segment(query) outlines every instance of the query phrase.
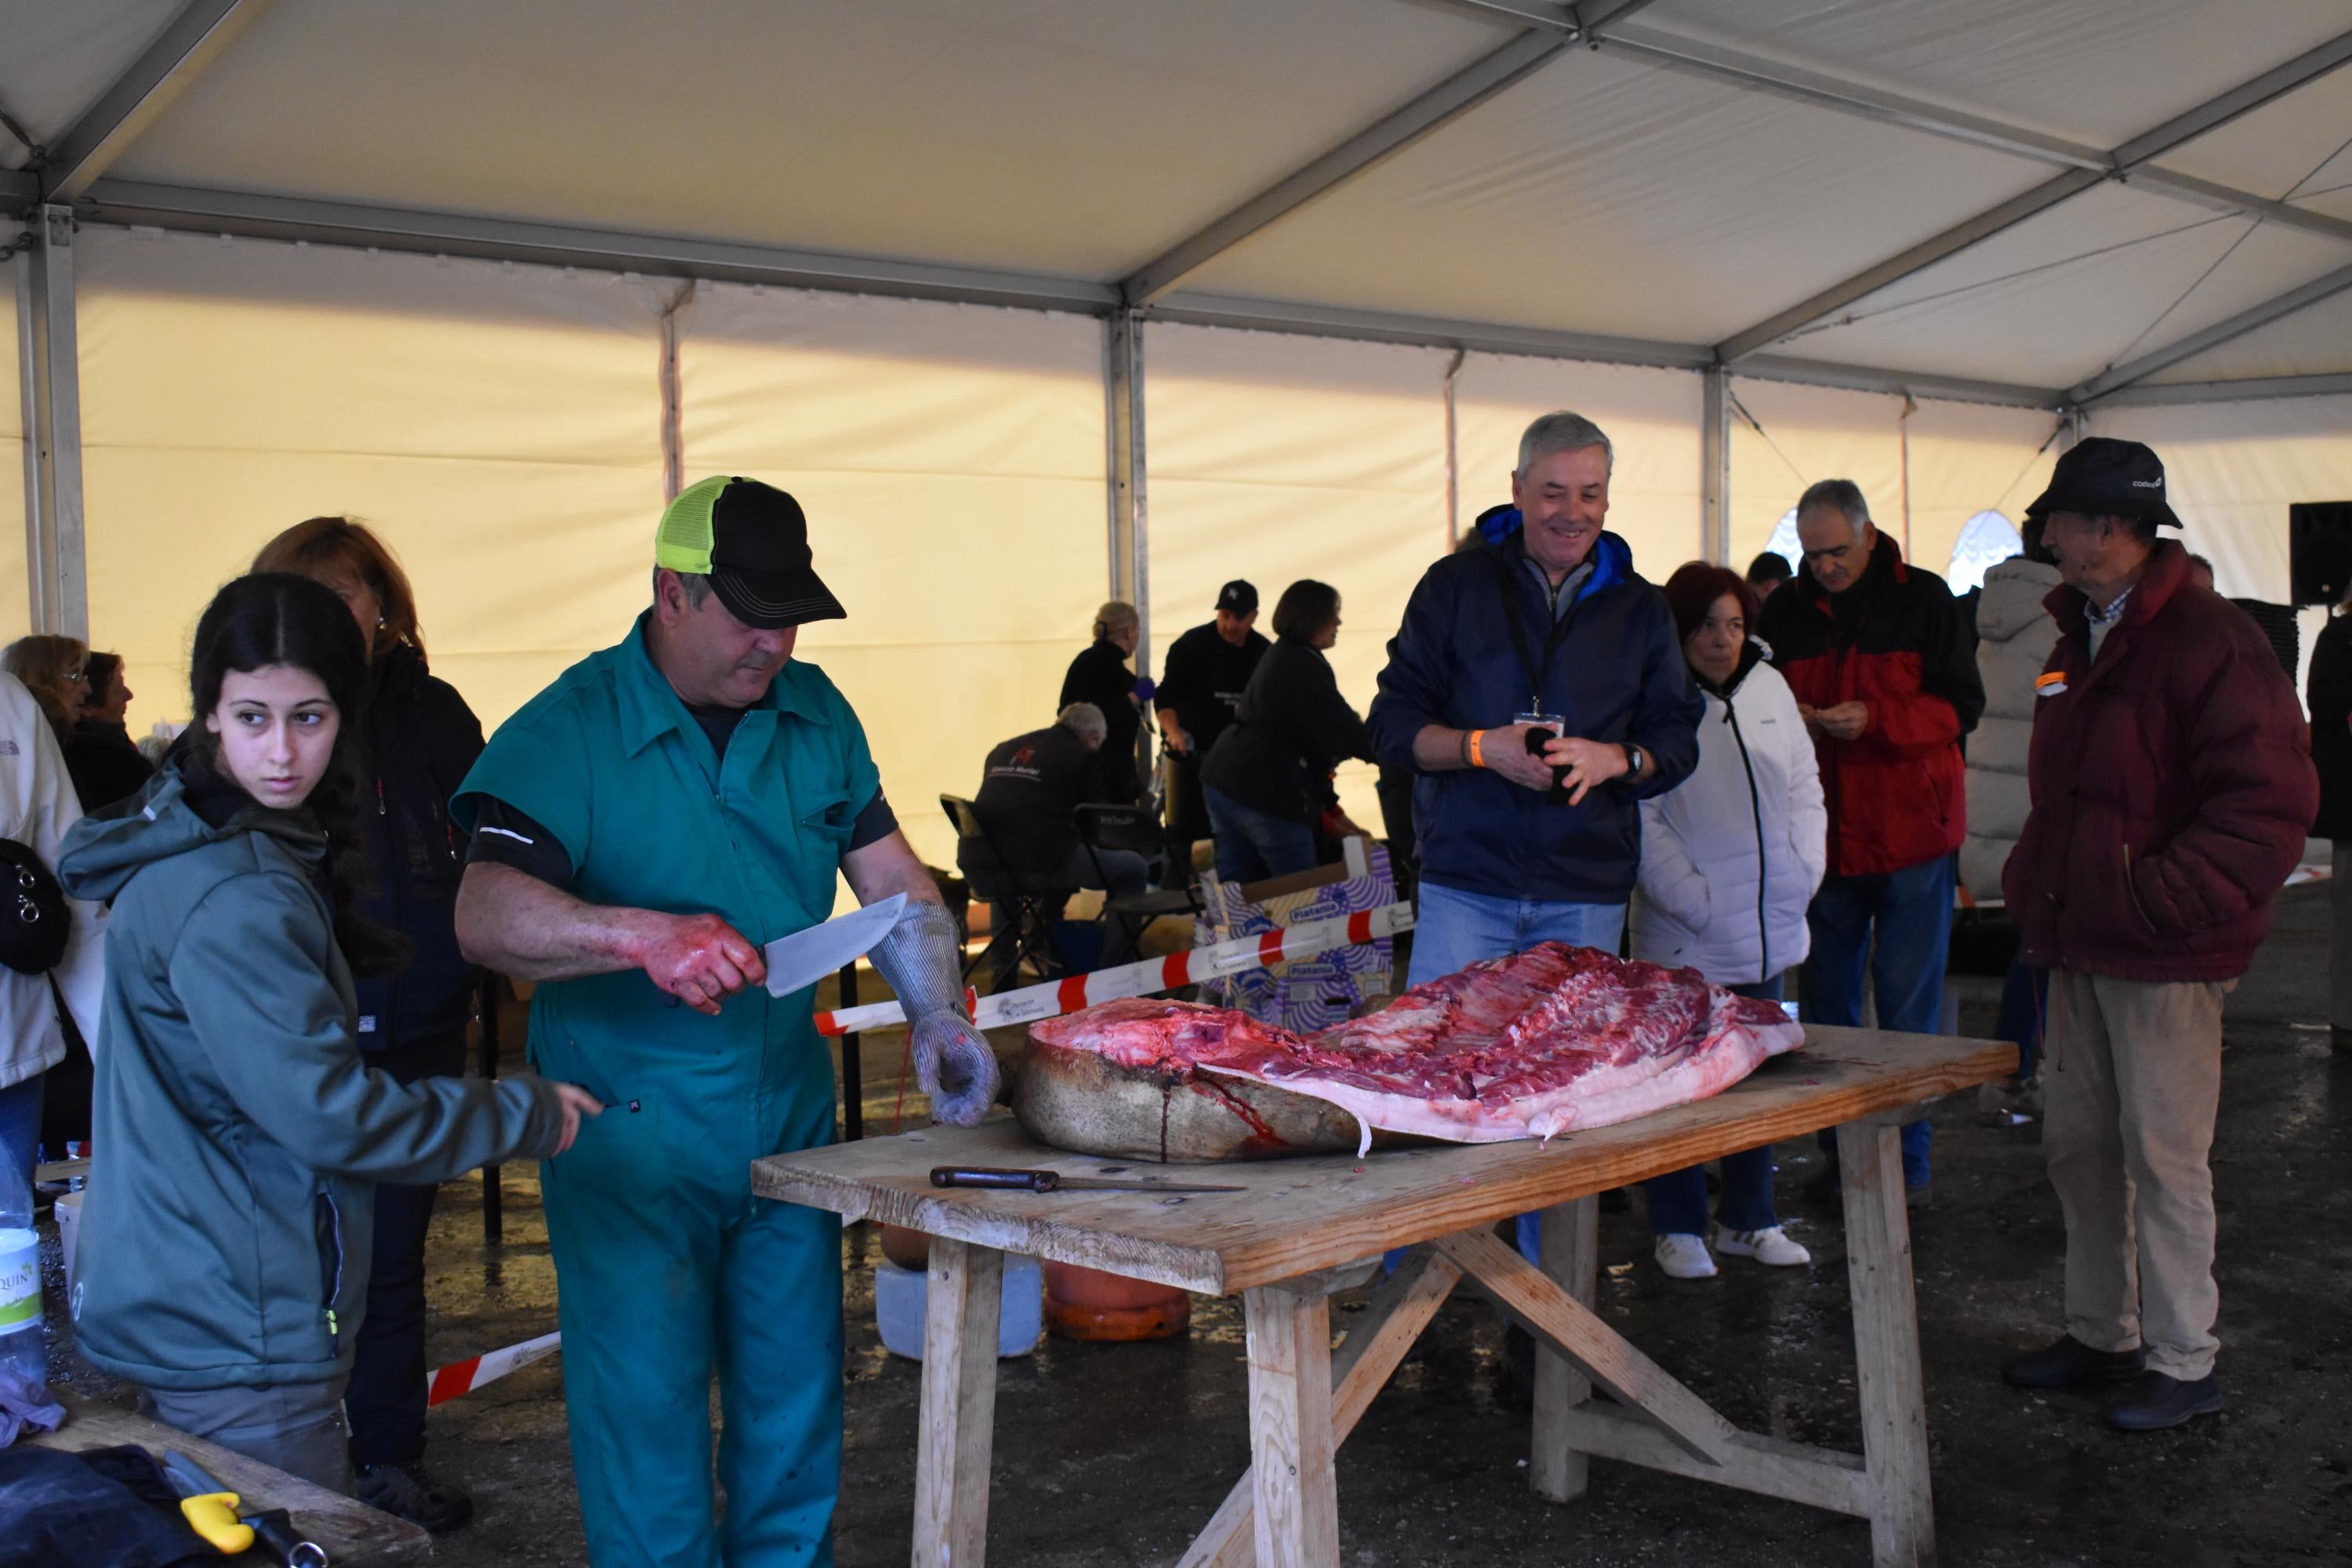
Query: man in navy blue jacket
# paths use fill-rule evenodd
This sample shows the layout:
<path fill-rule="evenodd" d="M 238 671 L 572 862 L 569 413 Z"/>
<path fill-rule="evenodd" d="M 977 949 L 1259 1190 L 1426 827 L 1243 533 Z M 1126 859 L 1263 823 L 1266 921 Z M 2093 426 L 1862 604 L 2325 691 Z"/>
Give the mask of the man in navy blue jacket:
<path fill-rule="evenodd" d="M 1423 878 L 1409 978 L 1413 984 L 1552 939 L 1617 952 L 1641 855 L 1637 801 L 1673 789 L 1693 771 L 1702 701 L 1693 688 L 1664 595 L 1633 571 L 1630 546 L 1603 530 L 1613 451 L 1591 422 L 1565 411 L 1539 417 L 1524 434 L 1511 487 L 1517 508 L 1481 520 L 1484 547 L 1465 549 L 1428 568 L 1410 601 L 1368 719 L 1380 761 L 1413 769 Z M 1552 736 L 1531 753 L 1527 737 L 1537 728 Z"/>

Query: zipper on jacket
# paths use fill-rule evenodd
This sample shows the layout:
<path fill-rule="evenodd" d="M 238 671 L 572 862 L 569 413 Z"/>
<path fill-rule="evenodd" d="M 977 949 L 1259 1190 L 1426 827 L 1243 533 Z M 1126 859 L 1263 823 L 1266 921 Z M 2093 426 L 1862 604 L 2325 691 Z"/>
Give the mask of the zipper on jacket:
<path fill-rule="evenodd" d="M 321 1192 L 317 1195 L 318 1211 L 314 1211 L 314 1228 L 321 1230 L 321 1258 L 324 1298 L 322 1302 L 329 1335 L 332 1338 L 339 1334 L 339 1326 L 335 1305 L 339 1296 L 344 1268 L 344 1250 L 339 1209 L 331 1194 Z"/>
<path fill-rule="evenodd" d="M 1769 924 L 1766 879 L 1769 869 L 1760 806 L 1760 795 L 1749 753 L 1738 719 L 1732 694 L 1725 694 L 1726 722 L 1730 728 L 1739 751 L 1749 790 L 1759 858 L 1759 886 L 1757 904 L 1759 942 L 1759 984 L 1772 977 L 1769 959 Z"/>

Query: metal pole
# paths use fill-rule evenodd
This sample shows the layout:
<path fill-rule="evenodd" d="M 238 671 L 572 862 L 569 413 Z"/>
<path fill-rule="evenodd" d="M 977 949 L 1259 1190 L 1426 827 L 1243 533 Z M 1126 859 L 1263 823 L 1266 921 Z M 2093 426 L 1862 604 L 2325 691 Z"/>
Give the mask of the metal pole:
<path fill-rule="evenodd" d="M 1727 395 L 1728 370 L 1720 364 L 1703 370 L 1702 489 L 1703 549 L 1707 557 L 1722 564 L 1730 564 L 1730 487 L 1728 423 L 1730 400 Z"/>
<path fill-rule="evenodd" d="M 28 479 L 28 497 L 37 509 L 28 519 L 28 567 L 34 582 L 34 629 L 87 639 L 89 632 L 71 210 L 64 205 L 43 205 L 34 216 L 36 245 L 32 251 L 28 345 L 30 388 L 28 442 L 38 473 Z"/>
<path fill-rule="evenodd" d="M 26 626 L 37 630 L 46 625 L 43 574 L 41 570 L 45 486 L 38 441 L 35 438 L 37 388 L 29 252 L 20 252 L 11 261 L 19 353 L 19 406 L 24 434 L 23 447 L 24 519 L 27 571 Z"/>
<path fill-rule="evenodd" d="M 1444 474 L 1446 531 L 1446 543 L 1449 553 L 1460 540 L 1457 403 L 1457 376 L 1466 360 L 1466 351 L 1457 348 L 1451 356 L 1444 375 Z"/>
<path fill-rule="evenodd" d="M 1149 599 L 1144 392 L 1143 320 L 1138 311 L 1123 310 L 1111 313 L 1106 323 L 1109 515 L 1109 577 L 1112 596 L 1135 605 L 1140 630 L 1133 661 L 1139 676 L 1150 672 L 1152 648 Z M 1133 760 L 1139 782 L 1144 781 L 1152 729 L 1149 722 L 1138 728 L 1138 756 Z"/>

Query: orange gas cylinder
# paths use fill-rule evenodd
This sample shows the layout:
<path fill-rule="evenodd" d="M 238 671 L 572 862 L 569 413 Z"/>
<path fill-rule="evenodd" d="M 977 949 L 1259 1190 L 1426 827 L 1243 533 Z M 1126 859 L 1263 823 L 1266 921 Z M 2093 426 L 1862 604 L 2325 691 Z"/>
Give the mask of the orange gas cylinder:
<path fill-rule="evenodd" d="M 1068 1339 L 1097 1342 L 1125 1342 L 1169 1337 L 1186 1331 L 1190 1318 L 1190 1294 L 1183 1289 L 1050 1260 L 1043 1265 L 1045 1286 L 1044 1316 L 1050 1331 Z"/>

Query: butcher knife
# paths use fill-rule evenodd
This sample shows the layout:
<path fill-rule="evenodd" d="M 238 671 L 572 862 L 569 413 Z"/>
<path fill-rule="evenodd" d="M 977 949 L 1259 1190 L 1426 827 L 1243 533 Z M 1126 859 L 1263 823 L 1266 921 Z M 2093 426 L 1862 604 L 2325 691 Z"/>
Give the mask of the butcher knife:
<path fill-rule="evenodd" d="M 907 900 L 907 894 L 900 893 L 816 926 L 768 942 L 763 950 L 767 971 L 766 990 L 779 998 L 807 987 L 866 953 L 892 931 Z"/>
<path fill-rule="evenodd" d="M 222 1553 L 236 1556 L 258 1542 L 282 1568 L 330 1568 L 330 1559 L 322 1547 L 299 1537 L 285 1509 L 246 1511 L 238 1496 L 185 1454 L 167 1449 L 161 1465 L 164 1475 L 183 1498 L 182 1515 L 195 1532 Z"/>
<path fill-rule="evenodd" d="M 1242 1186 L 1171 1184 L 1148 1180 L 1125 1180 L 1083 1177 L 1065 1177 L 1051 1169 L 974 1168 L 942 1166 L 930 1170 L 930 1182 L 935 1187 L 1012 1190 L 1048 1193 L 1059 1190 L 1101 1190 L 1185 1194 L 1238 1192 L 1248 1190 Z"/>

